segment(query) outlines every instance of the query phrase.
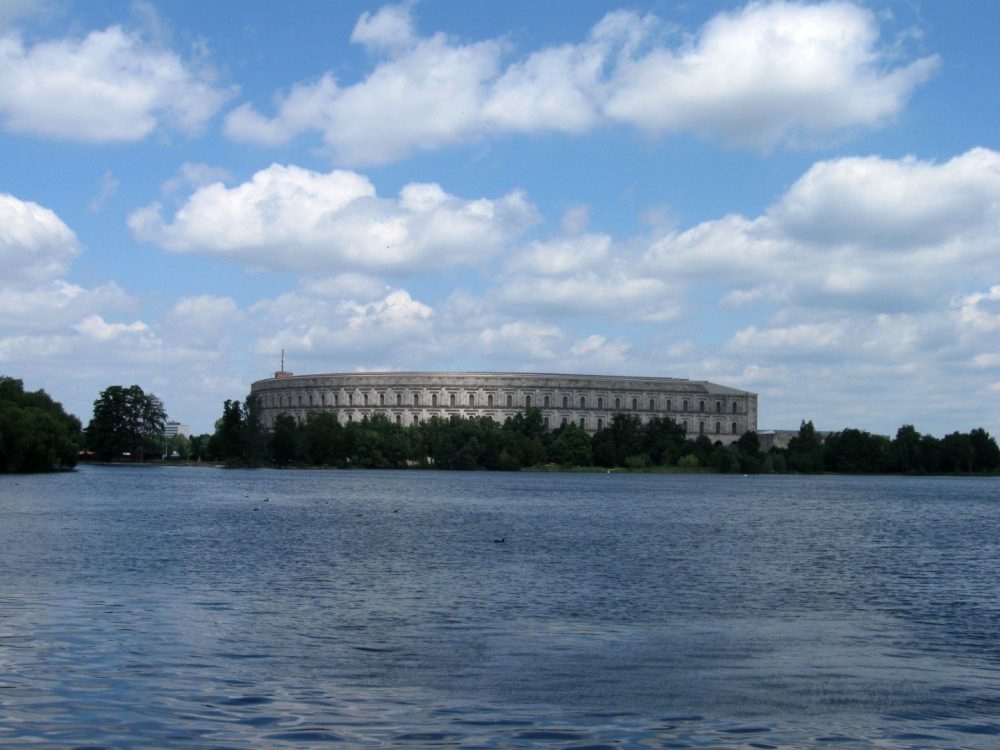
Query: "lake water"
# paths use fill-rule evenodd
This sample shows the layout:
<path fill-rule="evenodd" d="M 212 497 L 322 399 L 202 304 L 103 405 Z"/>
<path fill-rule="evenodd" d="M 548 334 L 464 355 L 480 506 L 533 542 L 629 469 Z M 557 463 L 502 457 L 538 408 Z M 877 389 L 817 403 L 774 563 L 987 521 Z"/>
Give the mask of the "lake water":
<path fill-rule="evenodd" d="M 1000 747 L 1000 481 L 992 479 L 301 471 L 85 467 L 72 474 L 0 478 L 0 745 L 14 747 L 270 747 L 355 746 L 772 748 L 776 747 L 991 748 Z"/>

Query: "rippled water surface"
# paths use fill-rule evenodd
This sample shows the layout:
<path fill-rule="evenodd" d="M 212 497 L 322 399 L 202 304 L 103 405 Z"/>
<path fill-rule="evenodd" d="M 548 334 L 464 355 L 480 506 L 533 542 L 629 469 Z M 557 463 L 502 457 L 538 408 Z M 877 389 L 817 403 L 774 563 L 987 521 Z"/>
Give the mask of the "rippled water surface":
<path fill-rule="evenodd" d="M 85 467 L 71 475 L 0 478 L 0 745 L 15 747 L 268 747 L 357 746 L 770 748 L 774 747 L 993 748 L 1000 742 L 1000 481 L 984 479 L 501 474 L 486 473 L 295 471 Z"/>

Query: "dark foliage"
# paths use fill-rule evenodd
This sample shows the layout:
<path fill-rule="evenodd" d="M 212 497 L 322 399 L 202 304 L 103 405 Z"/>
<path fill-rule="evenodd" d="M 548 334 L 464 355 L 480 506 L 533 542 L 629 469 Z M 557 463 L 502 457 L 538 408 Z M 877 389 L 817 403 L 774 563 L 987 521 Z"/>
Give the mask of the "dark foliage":
<path fill-rule="evenodd" d="M 500 424 L 487 417 L 433 417 L 421 423 L 405 426 L 380 415 L 341 424 L 331 411 L 315 411 L 302 424 L 289 414 L 279 415 L 270 433 L 261 429 L 253 406 L 246 408 L 237 401 L 226 401 L 214 435 L 191 438 L 191 455 L 235 465 L 312 466 L 398 468 L 407 466 L 459 470 L 514 470 L 535 466 L 630 468 L 670 467 L 711 470 L 723 473 L 798 472 L 879 473 L 904 471 L 996 471 L 1000 466 L 1000 453 L 993 438 L 982 429 L 940 440 L 917 433 L 910 425 L 901 428 L 895 441 L 851 428 L 828 436 L 824 443 L 810 421 L 804 421 L 787 449 L 761 453 L 761 440 L 755 431 L 746 433 L 728 447 L 703 435 L 687 440 L 683 427 L 669 418 L 655 418 L 644 424 L 633 414 L 613 414 L 609 425 L 592 436 L 571 422 L 553 431 L 546 429 L 540 409 L 528 408 Z"/>
<path fill-rule="evenodd" d="M 162 402 L 153 393 L 147 394 L 137 385 L 127 386 L 108 386 L 94 403 L 93 415 L 86 432 L 86 445 L 101 460 L 118 460 L 125 458 L 135 461 L 143 461 L 147 453 L 154 454 L 162 453 L 164 446 L 162 437 L 166 415 Z"/>
<path fill-rule="evenodd" d="M 20 380 L 0 375 L 0 472 L 42 472 L 76 466 L 80 442 L 81 422 L 74 416 L 67 414 L 59 403 L 54 401 L 42 390 L 26 393 Z"/>

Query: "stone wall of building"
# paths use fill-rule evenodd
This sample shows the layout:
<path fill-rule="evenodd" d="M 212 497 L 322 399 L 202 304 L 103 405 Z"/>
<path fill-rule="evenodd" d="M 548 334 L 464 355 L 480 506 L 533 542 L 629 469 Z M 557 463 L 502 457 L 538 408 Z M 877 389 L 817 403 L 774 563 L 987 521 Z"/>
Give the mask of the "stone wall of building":
<path fill-rule="evenodd" d="M 538 407 L 549 430 L 573 422 L 592 433 L 608 425 L 615 413 L 635 414 L 645 423 L 655 417 L 669 417 L 683 425 L 691 438 L 703 433 L 713 441 L 735 442 L 745 431 L 757 429 L 757 394 L 703 381 L 650 377 L 513 373 L 388 372 L 298 375 L 279 371 L 274 377 L 254 382 L 250 392 L 260 400 L 264 425 L 271 429 L 278 414 L 287 413 L 303 423 L 310 413 L 325 411 L 335 413 L 342 424 L 379 413 L 402 425 L 414 424 L 435 416 L 487 416 L 501 423 L 524 408 Z"/>

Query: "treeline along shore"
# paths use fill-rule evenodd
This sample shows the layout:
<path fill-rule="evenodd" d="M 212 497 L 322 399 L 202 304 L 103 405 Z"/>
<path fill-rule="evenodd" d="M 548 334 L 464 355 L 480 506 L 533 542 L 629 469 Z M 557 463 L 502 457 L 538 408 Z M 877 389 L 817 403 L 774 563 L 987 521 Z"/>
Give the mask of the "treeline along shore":
<path fill-rule="evenodd" d="M 474 470 L 564 469 L 593 468 L 656 471 L 706 471 L 726 473 L 1000 474 L 1000 447 L 984 428 L 938 437 L 919 433 L 911 424 L 900 427 L 893 438 L 848 428 L 821 438 L 810 421 L 804 421 L 786 448 L 773 447 L 764 453 L 757 433 L 749 432 L 727 447 L 703 435 L 691 440 L 680 425 L 666 417 L 643 422 L 633 414 L 615 414 L 607 427 L 592 436 L 572 422 L 552 432 L 545 428 L 540 410 L 529 408 L 500 424 L 486 417 L 433 419 L 405 427 L 379 415 L 343 425 L 329 412 L 313 413 L 301 424 L 289 415 L 279 415 L 271 432 L 262 427 L 255 398 L 226 401 L 212 434 L 162 438 L 166 413 L 160 400 L 137 386 L 108 386 L 94 403 L 94 413 L 86 429 L 43 391 L 26 393 L 20 380 L 0 376 L 0 472 L 21 472 L 73 468 L 79 456 L 103 462 L 141 462 L 169 460 L 249 467 L 426 468 Z"/>
<path fill-rule="evenodd" d="M 342 425 L 332 412 L 313 413 L 301 424 L 288 414 L 279 416 L 271 433 L 261 429 L 253 396 L 245 402 L 226 401 L 214 434 L 194 437 L 190 440 L 191 457 L 234 465 L 309 466 L 511 470 L 546 467 L 572 468 L 583 467 L 618 468 L 636 470 L 695 470 L 738 473 L 785 472 L 810 473 L 997 473 L 1000 469 L 1000 449 L 992 436 L 982 428 L 938 438 L 921 434 L 911 425 L 900 427 L 894 439 L 850 428 L 821 439 L 810 421 L 804 421 L 787 448 L 774 448 L 762 453 L 759 435 L 750 431 L 728 447 L 704 437 L 688 438 L 682 426 L 668 418 L 654 418 L 643 424 L 637 416 L 615 413 L 607 427 L 593 435 L 571 423 L 552 432 L 545 428 L 540 410 L 529 408 L 500 424 L 487 417 L 434 417 L 416 425 L 402 426 L 380 415 Z"/>

